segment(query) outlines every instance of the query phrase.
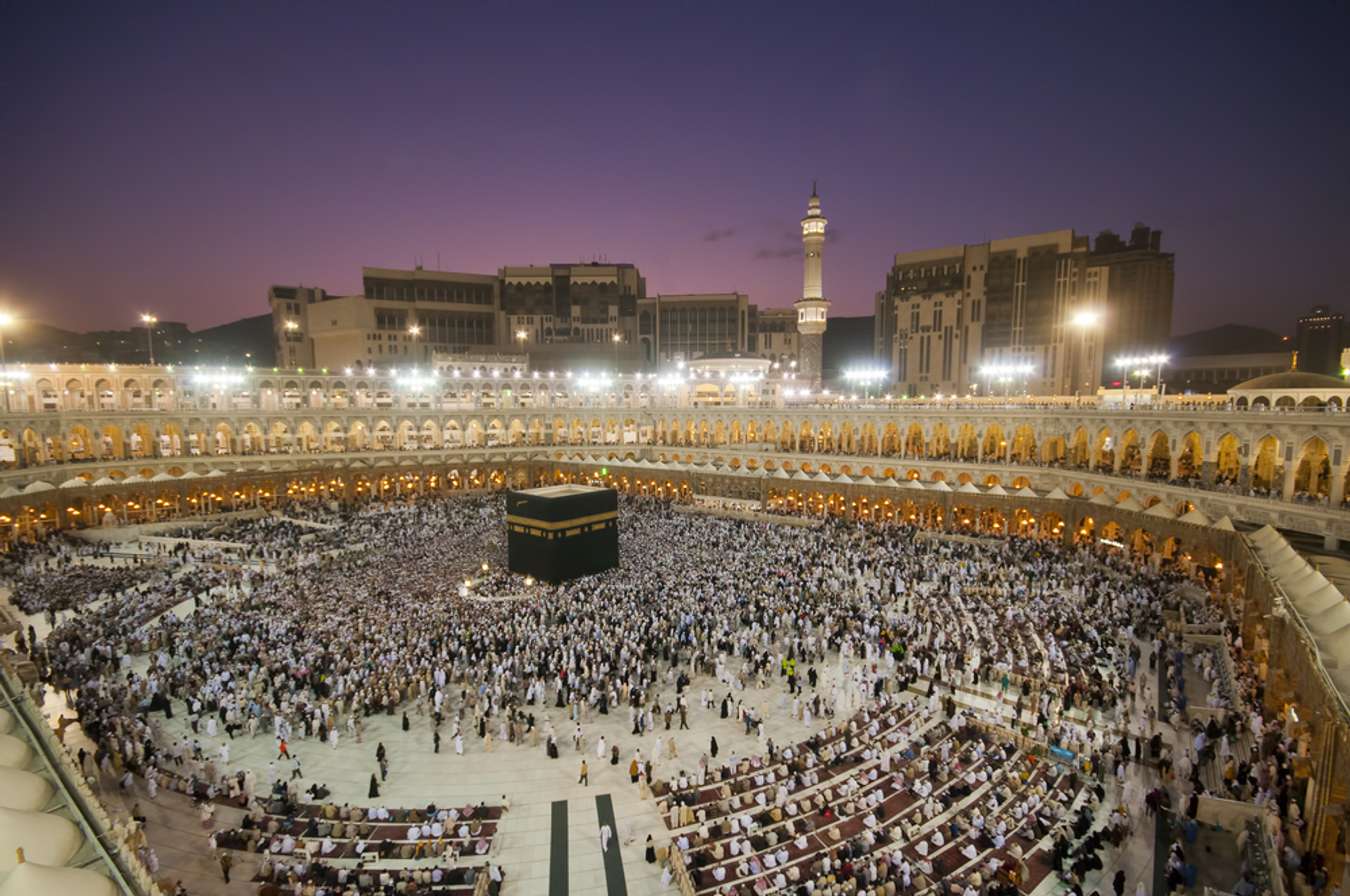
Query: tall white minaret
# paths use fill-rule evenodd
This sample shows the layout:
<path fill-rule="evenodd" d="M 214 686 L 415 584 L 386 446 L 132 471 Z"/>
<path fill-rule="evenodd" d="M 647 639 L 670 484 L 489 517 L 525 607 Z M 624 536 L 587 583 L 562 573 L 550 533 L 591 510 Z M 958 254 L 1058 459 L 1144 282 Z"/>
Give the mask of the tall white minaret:
<path fill-rule="evenodd" d="M 815 182 L 808 203 L 807 215 L 801 220 L 802 237 L 804 252 L 804 269 L 802 297 L 794 303 L 798 317 L 797 324 L 799 336 L 798 361 L 798 374 L 813 385 L 819 384 L 821 377 L 823 338 L 827 325 L 827 315 L 830 304 L 823 296 L 822 279 L 822 256 L 827 220 L 821 213 Z"/>

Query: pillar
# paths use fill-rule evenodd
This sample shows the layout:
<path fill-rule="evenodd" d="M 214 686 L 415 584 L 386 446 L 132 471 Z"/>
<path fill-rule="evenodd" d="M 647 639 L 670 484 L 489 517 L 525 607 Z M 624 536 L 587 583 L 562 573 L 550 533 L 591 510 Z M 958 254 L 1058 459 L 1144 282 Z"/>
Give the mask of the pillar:
<path fill-rule="evenodd" d="M 1334 509 L 1340 507 L 1344 498 L 1345 474 L 1343 470 L 1338 470 L 1334 467 L 1329 474 L 1331 480 L 1329 484 L 1329 507 Z"/>

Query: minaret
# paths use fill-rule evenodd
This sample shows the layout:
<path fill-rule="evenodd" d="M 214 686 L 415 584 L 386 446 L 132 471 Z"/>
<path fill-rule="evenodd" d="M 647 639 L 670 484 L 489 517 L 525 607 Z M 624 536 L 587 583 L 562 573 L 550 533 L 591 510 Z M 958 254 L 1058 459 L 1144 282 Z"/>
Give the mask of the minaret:
<path fill-rule="evenodd" d="M 822 295 L 822 256 L 827 220 L 821 213 L 815 182 L 808 203 L 807 215 L 801 220 L 802 237 L 804 252 L 804 270 L 802 298 L 794 303 L 798 317 L 799 346 L 798 351 L 798 374 L 813 385 L 819 385 L 821 376 L 823 337 L 827 324 L 827 314 L 830 304 Z"/>

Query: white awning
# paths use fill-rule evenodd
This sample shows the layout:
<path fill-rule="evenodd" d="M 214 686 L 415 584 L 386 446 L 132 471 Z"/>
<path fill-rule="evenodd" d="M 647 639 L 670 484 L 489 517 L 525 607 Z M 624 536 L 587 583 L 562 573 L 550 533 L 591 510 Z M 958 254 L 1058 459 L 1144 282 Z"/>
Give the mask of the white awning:
<path fill-rule="evenodd" d="M 1167 519 L 1175 519 L 1176 514 L 1161 501 L 1147 508 L 1144 512 L 1147 515 Z"/>
<path fill-rule="evenodd" d="M 94 871 L 80 868 L 55 867 L 27 860 L 8 875 L 0 885 L 0 896 L 116 896 L 117 888 L 110 879 Z"/>
<path fill-rule="evenodd" d="M 17 864 L 16 849 L 23 848 L 27 860 L 44 865 L 61 866 L 71 860 L 81 848 L 84 839 L 79 829 L 73 822 L 59 815 L 0 808 L 0 871 L 13 871 Z"/>
<path fill-rule="evenodd" d="M 15 768 L 0 767 L 0 808 L 5 808 L 23 811 L 39 811 L 46 807 L 54 793 L 54 788 L 46 779 L 29 771 Z"/>
<path fill-rule="evenodd" d="M 9 734 L 0 734 L 0 767 L 11 768 L 27 768 L 33 757 L 32 748 L 24 741 Z"/>

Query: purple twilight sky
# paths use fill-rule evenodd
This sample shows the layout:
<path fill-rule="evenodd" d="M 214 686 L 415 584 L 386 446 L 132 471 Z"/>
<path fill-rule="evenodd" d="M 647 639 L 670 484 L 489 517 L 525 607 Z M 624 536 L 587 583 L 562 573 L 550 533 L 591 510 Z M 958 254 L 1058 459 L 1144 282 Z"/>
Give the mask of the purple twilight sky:
<path fill-rule="evenodd" d="M 1175 333 L 1234 320 L 1290 331 L 1296 314 L 1315 302 L 1345 304 L 1340 262 L 1350 202 L 1350 68 L 1348 4 L 1317 0 L 1304 4 L 950 4 L 826 4 L 620 4 L 608 8 L 519 4 L 197 4 L 10 5 L 0 41 L 3 213 L 0 217 L 0 303 L 23 316 L 73 328 L 129 326 L 142 309 L 198 328 L 265 311 L 269 283 L 320 285 L 336 293 L 359 291 L 361 265 L 425 266 L 488 273 L 503 265 L 606 258 L 638 264 L 652 293 L 743 290 L 762 307 L 788 305 L 800 292 L 799 220 L 814 177 L 834 236 L 825 253 L 825 285 L 836 315 L 870 313 L 894 252 L 1069 227 L 1091 234 L 1143 222 L 1164 230 L 1164 247 L 1177 252 Z"/>

